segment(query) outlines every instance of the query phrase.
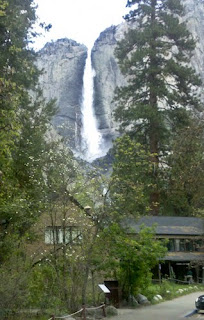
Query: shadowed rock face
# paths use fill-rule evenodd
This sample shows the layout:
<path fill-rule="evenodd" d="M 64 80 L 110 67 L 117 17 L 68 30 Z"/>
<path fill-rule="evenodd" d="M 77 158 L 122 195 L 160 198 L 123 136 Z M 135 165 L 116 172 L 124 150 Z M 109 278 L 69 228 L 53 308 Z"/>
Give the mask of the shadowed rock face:
<path fill-rule="evenodd" d="M 69 39 L 62 39 L 55 42 L 47 44 L 39 53 L 38 66 L 40 69 L 44 68 L 44 74 L 40 77 L 40 82 L 43 89 L 44 95 L 47 99 L 56 98 L 59 110 L 52 123 L 59 133 L 68 138 L 70 147 L 74 150 L 80 151 L 81 111 L 81 105 L 83 86 L 83 78 L 85 63 L 87 55 L 87 47 Z M 111 145 L 112 141 L 117 135 L 118 124 L 114 120 L 113 115 L 114 105 L 113 101 L 114 95 L 114 91 L 117 86 L 123 86 L 126 82 L 124 77 L 120 71 L 114 53 L 117 41 L 121 39 L 129 26 L 125 22 L 118 26 L 112 26 L 101 33 L 99 37 L 95 42 L 92 52 L 92 64 L 95 70 L 94 85 L 94 108 L 99 129 L 103 136 L 103 140 L 106 147 Z M 186 10 L 186 14 L 184 18 L 190 31 L 198 40 L 197 45 L 192 60 L 192 65 L 201 76 L 204 82 L 204 0 L 182 0 Z"/>
<path fill-rule="evenodd" d="M 68 139 L 68 143 L 73 149 L 77 149 L 77 147 L 80 143 L 81 121 L 81 105 L 83 82 L 84 67 L 87 55 L 87 48 L 83 45 L 79 44 L 72 40 L 66 39 L 62 39 L 55 42 L 46 44 L 44 48 L 38 52 L 39 56 L 37 63 L 38 68 L 44 70 L 44 71 L 40 78 L 40 84 L 43 90 L 44 97 L 48 100 L 52 99 L 56 99 L 58 111 L 53 120 L 53 124 L 57 132 Z"/>

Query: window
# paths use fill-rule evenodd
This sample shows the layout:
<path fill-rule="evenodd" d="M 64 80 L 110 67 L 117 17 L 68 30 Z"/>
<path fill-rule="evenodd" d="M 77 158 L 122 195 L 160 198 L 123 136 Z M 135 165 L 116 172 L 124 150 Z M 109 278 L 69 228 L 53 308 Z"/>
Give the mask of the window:
<path fill-rule="evenodd" d="M 194 251 L 193 245 L 193 241 L 191 240 L 186 239 L 186 251 L 190 252 L 193 251 Z"/>
<path fill-rule="evenodd" d="M 179 242 L 179 251 L 184 251 L 182 252 L 187 251 L 186 248 L 186 240 L 184 239 L 180 239 Z"/>
<path fill-rule="evenodd" d="M 196 240 L 190 239 L 169 239 L 168 246 L 167 244 L 168 250 L 168 251 L 173 252 L 178 252 L 182 251 L 183 252 L 200 251 L 203 245 L 203 240 L 201 239 L 194 239 Z"/>
<path fill-rule="evenodd" d="M 60 226 L 47 226 L 45 230 L 45 243 L 48 244 L 57 244 L 68 243 L 79 239 L 81 233 L 78 227 L 76 226 L 67 226 L 64 228 Z"/>
<path fill-rule="evenodd" d="M 169 239 L 169 241 L 167 245 L 168 249 L 168 251 L 173 252 L 175 251 L 175 246 L 174 239 Z"/>

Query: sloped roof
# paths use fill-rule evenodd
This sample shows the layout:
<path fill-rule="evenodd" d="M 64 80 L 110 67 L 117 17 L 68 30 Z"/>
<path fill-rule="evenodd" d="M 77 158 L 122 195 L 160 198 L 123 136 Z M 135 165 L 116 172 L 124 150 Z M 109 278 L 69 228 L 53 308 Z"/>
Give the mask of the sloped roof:
<path fill-rule="evenodd" d="M 168 254 L 169 255 L 165 256 L 164 260 L 169 261 L 176 261 L 180 262 L 189 261 L 203 261 L 204 257 L 204 253 L 200 252 L 168 252 Z"/>
<path fill-rule="evenodd" d="M 159 235 L 204 235 L 204 219 L 200 218 L 190 217 L 184 217 L 164 216 L 144 216 L 138 220 L 131 218 L 125 219 L 125 226 L 129 229 L 129 233 L 138 233 L 142 224 L 148 227 L 151 227 L 155 225 L 156 229 L 156 234 Z"/>

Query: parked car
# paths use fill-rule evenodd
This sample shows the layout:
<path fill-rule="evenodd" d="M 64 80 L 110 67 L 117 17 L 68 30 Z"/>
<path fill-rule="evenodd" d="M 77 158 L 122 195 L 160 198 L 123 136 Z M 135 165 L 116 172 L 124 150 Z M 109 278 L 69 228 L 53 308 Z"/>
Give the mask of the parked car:
<path fill-rule="evenodd" d="M 204 295 L 202 295 L 198 297 L 195 301 L 195 303 L 196 309 L 200 310 L 204 310 Z"/>

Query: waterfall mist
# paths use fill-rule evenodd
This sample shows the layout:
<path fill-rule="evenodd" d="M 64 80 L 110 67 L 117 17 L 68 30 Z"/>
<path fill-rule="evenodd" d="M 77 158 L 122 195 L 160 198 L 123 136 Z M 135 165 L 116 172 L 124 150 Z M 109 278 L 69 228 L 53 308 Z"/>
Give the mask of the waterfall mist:
<path fill-rule="evenodd" d="M 101 157 L 105 155 L 102 148 L 103 140 L 102 136 L 97 127 L 97 123 L 95 115 L 93 108 L 93 101 L 94 79 L 94 71 L 92 67 L 91 60 L 91 53 L 89 49 L 85 67 L 83 81 L 83 90 L 82 109 L 81 107 L 82 115 L 82 133 L 81 131 L 82 139 L 82 143 L 81 147 L 82 151 L 82 157 L 89 162 L 91 162 L 97 158 Z"/>

